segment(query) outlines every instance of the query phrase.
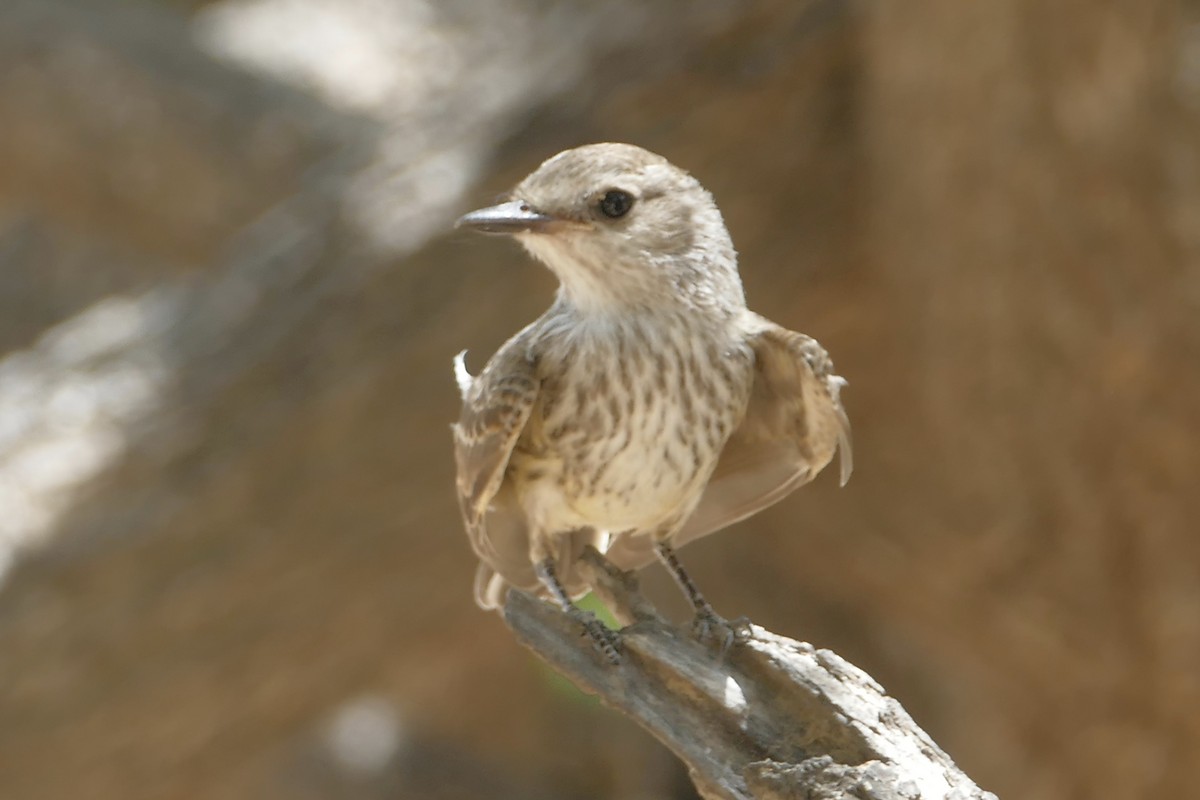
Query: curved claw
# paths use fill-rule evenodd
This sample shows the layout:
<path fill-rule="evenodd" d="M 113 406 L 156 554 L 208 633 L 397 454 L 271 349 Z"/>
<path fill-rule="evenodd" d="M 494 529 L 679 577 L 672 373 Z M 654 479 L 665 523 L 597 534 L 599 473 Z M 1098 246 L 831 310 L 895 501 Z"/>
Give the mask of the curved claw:
<path fill-rule="evenodd" d="M 569 617 L 583 627 L 584 631 L 592 640 L 597 650 L 601 652 L 611 664 L 619 664 L 621 659 L 618 650 L 620 641 L 618 632 L 608 628 L 592 613 L 579 608 L 572 602 L 570 596 L 556 576 L 554 558 L 547 558 L 537 564 L 536 568 L 539 578 Z"/>
<path fill-rule="evenodd" d="M 711 641 L 718 642 L 721 656 L 725 656 L 734 644 L 742 644 L 753 637 L 752 624 L 748 617 L 742 616 L 731 621 L 721 617 L 709 608 L 698 612 L 693 622 L 693 633 L 702 641 Z"/>

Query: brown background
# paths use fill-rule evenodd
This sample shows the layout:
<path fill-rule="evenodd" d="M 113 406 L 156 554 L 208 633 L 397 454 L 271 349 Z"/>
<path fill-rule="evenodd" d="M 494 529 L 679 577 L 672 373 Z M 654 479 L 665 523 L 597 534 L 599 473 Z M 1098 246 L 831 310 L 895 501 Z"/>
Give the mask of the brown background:
<path fill-rule="evenodd" d="M 553 281 L 508 243 L 449 233 L 454 214 L 486 202 L 558 149 L 598 139 L 636 142 L 691 170 L 717 197 L 738 247 L 751 305 L 781 323 L 820 338 L 851 383 L 845 396 L 856 429 L 856 476 L 845 490 L 829 475 L 760 517 L 685 550 L 684 559 L 719 610 L 838 651 L 876 676 L 979 784 L 1010 799 L 1176 797 L 1191 794 L 1200 753 L 1200 507 L 1194 485 L 1200 469 L 1200 45 L 1195 4 L 1148 0 L 836 2 L 499 2 L 485 13 L 468 3 L 393 2 L 448 43 L 437 58 L 396 51 L 403 74 L 442 80 L 419 104 L 348 110 L 315 91 L 211 57 L 196 43 L 197 7 L 88 0 L 10 0 L 0 7 L 0 348 L 45 377 L 66 375 L 46 332 L 109 297 L 165 297 L 163 324 L 72 370 L 96 376 L 154 354 L 166 365 L 159 402 L 113 421 L 127 448 L 80 489 L 0 586 L 0 798 L 687 798 L 690 786 L 670 757 L 623 720 L 571 692 L 469 601 L 473 562 L 454 507 L 448 425 L 458 411 L 449 358 L 466 346 L 473 367 L 549 302 Z M 346 708 L 368 708 L 388 731 L 381 760 L 356 769 L 327 745 Z M 0 370 L 0 402 L 16 395 L 14 373 Z M 646 572 L 653 590 L 668 598 L 662 575 Z"/>

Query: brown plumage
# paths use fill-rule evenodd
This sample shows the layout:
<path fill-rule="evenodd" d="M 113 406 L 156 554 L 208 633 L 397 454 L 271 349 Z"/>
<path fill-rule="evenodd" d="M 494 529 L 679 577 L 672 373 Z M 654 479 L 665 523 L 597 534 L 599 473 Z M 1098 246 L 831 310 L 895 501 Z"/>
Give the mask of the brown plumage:
<path fill-rule="evenodd" d="M 467 372 L 461 353 L 455 365 L 464 405 L 454 430 L 460 504 L 470 541 L 481 561 L 474 594 L 481 607 L 499 608 L 509 585 L 548 592 L 584 625 L 614 661 L 615 637 L 569 601 L 587 589 L 574 568 L 582 548 L 593 544 L 621 567 L 637 568 L 659 557 L 694 603 L 702 629 L 721 623 L 678 564 L 671 549 L 736 522 L 776 502 L 814 477 L 840 447 L 843 484 L 850 474 L 850 427 L 838 396 L 841 384 L 825 351 L 810 337 L 786 330 L 746 309 L 732 244 L 712 197 L 692 177 L 659 156 L 626 144 L 598 144 L 563 152 L 544 163 L 515 189 L 509 202 L 463 216 L 459 225 L 514 236 L 557 275 L 561 287 L 550 310 L 503 345 L 477 378 Z"/>

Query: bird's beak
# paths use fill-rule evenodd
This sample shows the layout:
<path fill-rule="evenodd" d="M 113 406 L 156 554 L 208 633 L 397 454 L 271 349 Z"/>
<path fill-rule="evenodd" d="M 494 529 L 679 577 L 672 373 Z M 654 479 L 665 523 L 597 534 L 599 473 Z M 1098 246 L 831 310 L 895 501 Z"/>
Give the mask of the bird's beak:
<path fill-rule="evenodd" d="M 554 217 L 536 211 L 523 201 L 514 200 L 494 206 L 481 209 L 467 213 L 457 220 L 455 227 L 465 227 L 485 233 L 500 234 L 510 234 L 539 229 L 543 225 L 555 221 Z"/>

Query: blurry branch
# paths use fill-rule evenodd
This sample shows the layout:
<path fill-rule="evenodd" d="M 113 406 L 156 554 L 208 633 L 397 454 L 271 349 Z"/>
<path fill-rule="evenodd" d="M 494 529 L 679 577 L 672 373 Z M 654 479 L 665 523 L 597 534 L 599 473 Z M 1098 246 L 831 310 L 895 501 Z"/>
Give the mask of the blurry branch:
<path fill-rule="evenodd" d="M 705 798 L 728 800 L 806 798 L 876 800 L 995 797 L 977 787 L 872 678 L 829 651 L 777 636 L 755 625 L 751 640 L 734 646 L 724 657 L 696 640 L 689 632 L 663 619 L 640 593 L 633 575 L 616 569 L 592 549 L 583 556 L 592 586 L 623 624 L 621 665 L 609 666 L 570 620 L 553 606 L 516 590 L 509 595 L 504 617 L 521 641 L 578 686 L 646 728 L 687 764 L 694 783 Z"/>

